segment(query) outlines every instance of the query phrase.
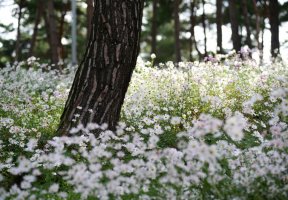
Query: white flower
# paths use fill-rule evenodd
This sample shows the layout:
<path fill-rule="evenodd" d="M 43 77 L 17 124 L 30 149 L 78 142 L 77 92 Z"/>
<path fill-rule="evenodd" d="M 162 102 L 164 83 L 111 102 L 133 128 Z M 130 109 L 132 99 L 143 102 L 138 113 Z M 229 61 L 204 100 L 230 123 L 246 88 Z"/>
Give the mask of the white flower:
<path fill-rule="evenodd" d="M 229 136 L 234 140 L 237 141 L 241 141 L 239 140 L 243 139 L 244 135 L 243 129 L 247 128 L 247 121 L 245 117 L 241 113 L 237 112 L 233 116 L 227 119 L 225 125 L 224 124 L 224 129 Z"/>
<path fill-rule="evenodd" d="M 52 193 L 57 193 L 59 189 L 59 184 L 55 183 L 53 184 L 49 187 L 49 192 Z"/>
<path fill-rule="evenodd" d="M 181 123 L 181 118 L 179 117 L 172 117 L 170 121 L 172 125 L 176 125 Z"/>
<path fill-rule="evenodd" d="M 151 59 L 155 59 L 156 57 L 156 56 L 153 52 L 151 55 Z"/>

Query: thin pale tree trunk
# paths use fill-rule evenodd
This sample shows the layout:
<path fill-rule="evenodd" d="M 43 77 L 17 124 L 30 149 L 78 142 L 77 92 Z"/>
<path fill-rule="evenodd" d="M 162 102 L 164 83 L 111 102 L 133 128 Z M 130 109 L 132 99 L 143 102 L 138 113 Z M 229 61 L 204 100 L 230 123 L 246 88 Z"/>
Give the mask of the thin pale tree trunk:
<path fill-rule="evenodd" d="M 95 0 L 95 7 L 93 15 L 93 27 L 87 48 L 83 59 L 76 73 L 72 87 L 61 118 L 58 133 L 60 135 L 68 134 L 70 129 L 80 124 L 87 125 L 88 123 L 107 124 L 110 130 L 115 130 L 120 117 L 120 112 L 131 77 L 136 64 L 137 57 L 139 52 L 142 15 L 144 4 L 144 0 L 127 0 L 117 1 Z M 94 134 L 98 136 L 99 132 L 95 130 Z"/>

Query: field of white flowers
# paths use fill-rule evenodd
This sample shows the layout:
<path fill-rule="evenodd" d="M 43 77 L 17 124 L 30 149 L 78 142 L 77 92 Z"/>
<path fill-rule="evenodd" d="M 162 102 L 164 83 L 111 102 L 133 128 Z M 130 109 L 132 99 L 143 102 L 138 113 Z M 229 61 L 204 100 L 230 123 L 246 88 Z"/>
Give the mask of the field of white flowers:
<path fill-rule="evenodd" d="M 55 137 L 58 122 L 73 79 L 75 69 L 69 66 L 62 74 L 47 70 L 48 66 L 40 64 L 33 57 L 25 62 L 18 63 L 0 70 L 0 199 L 68 199 L 72 200 L 81 199 L 141 199 L 145 200 L 152 199 L 168 200 L 179 199 L 244 199 L 288 199 L 288 66 L 280 61 L 272 64 L 257 65 L 252 59 L 241 59 L 237 54 L 207 59 L 206 63 L 179 63 L 177 68 L 170 62 L 154 67 L 153 62 L 145 62 L 139 59 L 123 106 L 121 121 L 116 132 L 108 131 L 106 125 L 88 124 L 85 128 L 81 125 L 72 129 L 69 136 Z M 89 132 L 95 129 L 103 129 L 99 139 Z"/>

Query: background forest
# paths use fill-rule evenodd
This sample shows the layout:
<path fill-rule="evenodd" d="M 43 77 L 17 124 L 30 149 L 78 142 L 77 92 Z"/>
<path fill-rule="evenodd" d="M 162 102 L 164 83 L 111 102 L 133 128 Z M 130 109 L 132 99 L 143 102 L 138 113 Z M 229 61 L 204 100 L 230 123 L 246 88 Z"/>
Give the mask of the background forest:
<path fill-rule="evenodd" d="M 232 1 L 224 0 L 197 0 L 193 1 L 183 0 L 172 1 L 168 0 L 146 0 L 145 5 L 142 33 L 141 56 L 147 59 L 153 53 L 157 54 L 156 63 L 163 62 L 168 60 L 181 61 L 202 60 L 205 56 L 217 53 L 227 53 L 233 49 L 238 51 L 244 46 L 259 50 L 260 60 L 263 59 L 263 49 L 266 58 L 270 56 L 269 51 L 273 51 L 281 46 L 284 58 L 287 53 L 288 2 L 283 0 L 279 1 L 255 0 Z M 0 21 L 0 56 L 0 65 L 3 66 L 8 62 L 24 60 L 31 56 L 40 57 L 43 62 L 48 61 L 54 63 L 71 60 L 71 1 L 65 0 L 1 0 L 0 7 L 2 13 Z M 88 39 L 88 32 L 93 12 L 93 0 L 82 1 L 77 0 L 77 60 L 80 61 L 84 53 Z M 271 39 L 271 33 L 276 36 Z"/>

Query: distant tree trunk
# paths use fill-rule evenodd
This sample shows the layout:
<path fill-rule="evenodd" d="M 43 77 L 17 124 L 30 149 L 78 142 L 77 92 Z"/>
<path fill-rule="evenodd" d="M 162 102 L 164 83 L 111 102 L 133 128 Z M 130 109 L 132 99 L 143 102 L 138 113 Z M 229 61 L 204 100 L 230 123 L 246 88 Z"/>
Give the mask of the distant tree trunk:
<path fill-rule="evenodd" d="M 92 27 L 92 21 L 94 8 L 94 4 L 93 0 L 87 0 L 87 41 L 89 41 L 91 31 Z"/>
<path fill-rule="evenodd" d="M 18 61 L 19 61 L 20 48 L 21 32 L 21 26 L 22 10 L 24 5 L 22 4 L 24 4 L 24 0 L 20 0 L 19 5 L 18 17 L 17 30 L 17 37 L 16 41 L 15 54 L 15 60 Z"/>
<path fill-rule="evenodd" d="M 157 19 L 158 3 L 159 0 L 153 0 L 153 9 L 152 7 L 153 11 L 152 21 L 151 34 L 151 55 L 152 53 L 157 54 L 157 26 L 158 28 Z"/>
<path fill-rule="evenodd" d="M 252 48 L 251 33 L 250 29 L 250 25 L 248 13 L 248 9 L 247 0 L 242 0 L 243 6 L 244 23 L 245 25 L 246 31 L 247 33 L 246 40 L 245 42 L 250 49 Z"/>
<path fill-rule="evenodd" d="M 280 53 L 279 50 L 280 45 L 279 38 L 279 5 L 278 0 L 270 0 L 269 3 L 269 17 L 271 36 L 271 51 L 272 57 L 278 57 L 276 56 Z"/>
<path fill-rule="evenodd" d="M 216 16 L 217 32 L 217 53 L 223 53 L 222 40 L 222 6 L 223 2 L 222 1 L 224 0 L 217 0 L 216 3 Z"/>
<path fill-rule="evenodd" d="M 193 46 L 195 46 L 195 50 L 197 51 L 199 58 L 199 60 L 202 59 L 203 56 L 198 48 L 195 36 L 195 31 L 194 29 L 196 24 L 196 20 L 195 11 L 196 5 L 198 1 L 196 0 L 190 2 L 190 25 L 191 23 L 190 28 L 190 34 L 191 32 L 190 40 L 190 61 L 194 60 L 193 59 L 192 52 L 193 54 Z"/>
<path fill-rule="evenodd" d="M 29 57 L 34 56 L 34 50 L 36 43 L 36 41 L 38 33 L 38 28 L 41 18 L 41 16 L 43 12 L 43 4 L 42 0 L 38 0 L 37 3 L 36 13 L 34 26 L 33 33 L 31 41 L 31 44 L 29 52 Z"/>
<path fill-rule="evenodd" d="M 193 61 L 193 46 L 195 42 L 195 35 L 194 31 L 195 23 L 195 1 L 190 1 L 190 36 L 189 43 L 190 41 L 189 50 L 189 60 L 192 61 Z"/>
<path fill-rule="evenodd" d="M 207 56 L 207 39 L 206 28 L 206 24 L 205 20 L 206 21 L 205 6 L 205 0 L 202 0 L 203 13 L 202 14 L 202 22 L 204 33 L 204 55 Z"/>
<path fill-rule="evenodd" d="M 235 0 L 229 0 L 229 8 L 230 20 L 232 32 L 232 36 L 233 48 L 237 51 L 239 51 L 241 48 L 241 39 L 239 34 L 239 30 L 238 15 L 236 4 L 238 2 Z"/>
<path fill-rule="evenodd" d="M 256 22 L 255 20 L 256 26 L 256 34 L 255 36 L 257 44 L 257 48 L 260 50 L 261 49 L 260 40 L 259 42 L 260 28 L 260 24 L 259 11 L 257 5 L 257 1 L 255 0 L 253 0 L 253 4 L 254 10 L 256 17 Z"/>
<path fill-rule="evenodd" d="M 67 13 L 66 9 L 65 8 L 61 11 L 61 15 L 59 27 L 59 35 L 58 40 L 59 50 L 58 48 L 59 54 L 59 58 L 63 59 L 64 57 L 64 48 L 62 42 L 62 38 L 64 33 L 65 17 Z"/>
<path fill-rule="evenodd" d="M 54 11 L 54 7 L 53 0 L 47 0 L 46 3 L 46 7 L 45 14 L 44 18 L 45 18 L 46 27 L 50 49 L 51 61 L 54 65 L 55 67 L 53 68 L 58 69 L 59 55 L 59 50 L 60 44 L 59 46 L 59 41 L 58 37 L 59 37 L 57 30 L 56 21 Z"/>
<path fill-rule="evenodd" d="M 83 59 L 76 73 L 74 81 L 60 121 L 60 125 L 58 131 L 59 135 L 67 134 L 71 128 L 80 124 L 86 125 L 91 122 L 100 124 L 107 123 L 110 130 L 114 130 L 120 117 L 120 112 L 131 77 L 136 64 L 137 57 L 139 52 L 142 15 L 144 4 L 144 0 L 128 0 L 116 1 L 96 0 L 93 15 L 93 27 L 87 48 Z M 100 133 L 96 130 L 95 134 L 96 136 Z"/>
<path fill-rule="evenodd" d="M 177 63 L 180 62 L 181 62 L 181 52 L 180 35 L 180 25 L 179 12 L 180 0 L 174 0 L 174 29 L 175 45 L 175 58 Z"/>

